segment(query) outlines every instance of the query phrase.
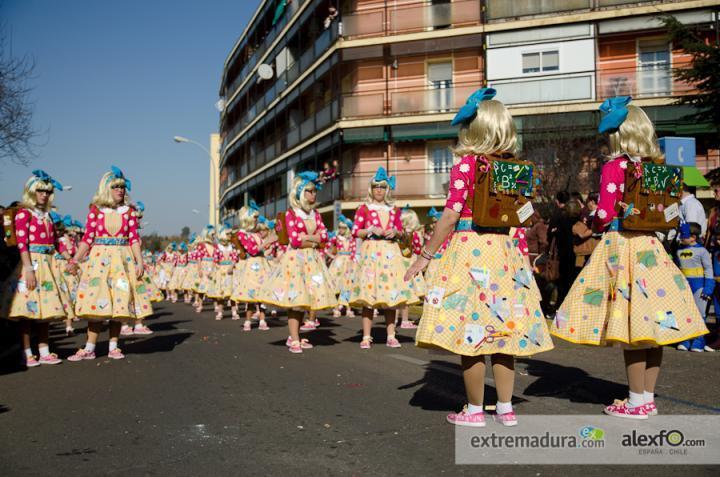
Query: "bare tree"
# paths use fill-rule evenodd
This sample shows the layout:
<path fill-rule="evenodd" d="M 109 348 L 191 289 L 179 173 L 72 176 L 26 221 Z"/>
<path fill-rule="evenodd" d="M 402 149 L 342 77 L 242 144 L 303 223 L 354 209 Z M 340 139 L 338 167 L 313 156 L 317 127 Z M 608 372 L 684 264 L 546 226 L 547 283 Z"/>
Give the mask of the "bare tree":
<path fill-rule="evenodd" d="M 28 165 L 34 155 L 33 146 L 33 141 L 39 134 L 34 128 L 32 122 L 33 106 L 29 99 L 31 88 L 26 84 L 32 75 L 34 68 L 34 61 L 27 57 L 18 58 L 13 56 L 8 46 L 6 37 L 0 34 L 0 160 L 9 159 L 17 164 Z"/>

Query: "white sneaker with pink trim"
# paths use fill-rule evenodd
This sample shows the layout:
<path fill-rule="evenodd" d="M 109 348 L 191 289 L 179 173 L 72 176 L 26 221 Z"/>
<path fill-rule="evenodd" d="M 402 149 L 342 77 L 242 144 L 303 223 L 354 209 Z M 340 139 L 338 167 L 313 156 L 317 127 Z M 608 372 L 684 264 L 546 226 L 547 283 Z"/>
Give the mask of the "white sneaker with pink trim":
<path fill-rule="evenodd" d="M 448 414 L 446 418 L 449 423 L 459 426 L 474 427 L 486 427 L 484 412 L 470 414 L 466 405 L 461 412 Z"/>
<path fill-rule="evenodd" d="M 611 405 L 608 406 L 602 411 L 608 415 L 622 418 L 644 420 L 649 418 L 644 404 L 642 405 L 634 407 L 629 407 L 627 399 L 621 401 L 617 400 Z"/>

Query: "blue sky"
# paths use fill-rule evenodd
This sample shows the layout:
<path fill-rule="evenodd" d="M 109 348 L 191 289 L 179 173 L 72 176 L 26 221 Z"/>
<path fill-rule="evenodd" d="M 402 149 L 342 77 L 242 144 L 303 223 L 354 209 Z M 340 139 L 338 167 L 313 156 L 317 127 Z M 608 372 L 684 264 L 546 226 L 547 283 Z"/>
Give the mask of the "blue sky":
<path fill-rule="evenodd" d="M 0 22 L 15 56 L 30 55 L 36 62 L 34 77 L 31 81 L 35 128 L 44 132 L 36 151 L 38 156 L 28 168 L 6 161 L 0 164 L 0 205 L 20 198 L 23 185 L 33 168 L 44 169 L 64 184 L 71 184 L 74 190 L 56 194 L 56 204 L 62 212 L 84 220 L 89 202 L 103 173 L 113 164 L 121 168 L 133 183 L 131 197 L 146 204 L 146 232 L 178 233 L 185 224 L 196 230 L 207 223 L 209 160 L 201 149 L 191 144 L 177 144 L 172 141 L 174 135 L 186 136 L 208 146 L 210 133 L 217 131 L 219 114 L 215 108 L 224 61 L 258 5 L 260 0 L 144 0 L 103 1 L 93 0 L 0 0 Z"/>

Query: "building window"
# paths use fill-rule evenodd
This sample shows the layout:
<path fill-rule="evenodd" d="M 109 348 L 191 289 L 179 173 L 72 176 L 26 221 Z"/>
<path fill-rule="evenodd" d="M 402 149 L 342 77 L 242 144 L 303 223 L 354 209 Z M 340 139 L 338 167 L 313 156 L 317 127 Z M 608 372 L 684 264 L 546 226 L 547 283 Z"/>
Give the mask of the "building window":
<path fill-rule="evenodd" d="M 637 87 L 638 93 L 645 95 L 665 95 L 671 93 L 670 58 L 670 46 L 667 40 L 661 39 L 655 39 L 653 40 L 639 40 L 638 45 L 638 76 Z"/>
<path fill-rule="evenodd" d="M 428 81 L 431 88 L 428 99 L 430 101 L 425 110 L 442 112 L 450 110 L 452 106 L 452 61 L 446 61 L 444 62 L 436 62 L 428 63 L 427 68 Z"/>
<path fill-rule="evenodd" d="M 449 173 L 453 163 L 453 155 L 451 150 L 452 142 L 450 141 L 441 141 L 439 142 L 429 142 L 427 147 L 428 151 L 429 171 L 435 174 L 440 174 Z"/>
<path fill-rule="evenodd" d="M 524 74 L 531 73 L 555 71 L 559 71 L 559 51 L 557 50 L 527 53 L 522 53 L 522 69 Z"/>

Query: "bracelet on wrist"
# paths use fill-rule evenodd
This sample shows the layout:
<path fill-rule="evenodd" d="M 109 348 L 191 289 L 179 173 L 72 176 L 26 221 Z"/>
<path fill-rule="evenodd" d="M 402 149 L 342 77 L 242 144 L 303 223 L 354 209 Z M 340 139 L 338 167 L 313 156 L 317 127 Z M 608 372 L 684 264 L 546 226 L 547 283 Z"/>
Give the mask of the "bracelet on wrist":
<path fill-rule="evenodd" d="M 423 247 L 420 254 L 422 257 L 428 260 L 432 260 L 434 256 L 434 255 L 429 252 L 425 247 Z"/>

